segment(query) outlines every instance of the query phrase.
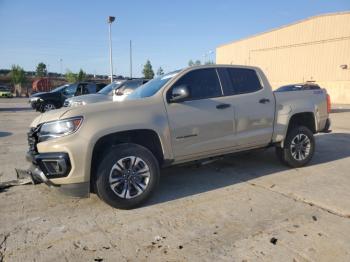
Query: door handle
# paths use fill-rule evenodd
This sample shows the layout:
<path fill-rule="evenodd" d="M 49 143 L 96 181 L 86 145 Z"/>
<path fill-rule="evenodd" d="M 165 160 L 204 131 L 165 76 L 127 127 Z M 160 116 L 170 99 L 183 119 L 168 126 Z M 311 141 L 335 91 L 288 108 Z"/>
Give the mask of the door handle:
<path fill-rule="evenodd" d="M 230 104 L 220 104 L 215 106 L 217 107 L 215 108 L 219 109 L 223 109 L 227 108 L 231 106 Z"/>
<path fill-rule="evenodd" d="M 270 101 L 270 100 L 266 98 L 263 98 L 259 100 L 259 103 L 266 104 L 264 103 L 269 103 Z"/>

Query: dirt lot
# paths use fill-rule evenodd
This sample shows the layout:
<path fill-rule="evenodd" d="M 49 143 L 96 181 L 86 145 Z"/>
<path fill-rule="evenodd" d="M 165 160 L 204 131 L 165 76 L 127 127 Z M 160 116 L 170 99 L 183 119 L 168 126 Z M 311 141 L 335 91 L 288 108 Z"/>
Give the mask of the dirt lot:
<path fill-rule="evenodd" d="M 202 167 L 180 167 L 163 170 L 160 185 L 156 194 L 144 207 L 128 211 L 113 209 L 103 203 L 94 195 L 88 199 L 69 199 L 42 185 L 30 185 L 16 186 L 0 191 L 0 261 L 78 261 L 257 261 L 350 261 L 350 110 L 343 109 L 331 114 L 333 134 L 316 135 L 317 148 L 314 159 L 306 168 L 288 169 L 279 163 L 271 149 L 227 158 Z M 38 114 L 27 109 L 26 99 L 5 100 L 0 101 L 0 182 L 15 179 L 14 167 L 24 168 L 29 165 L 23 159 L 27 148 L 25 133 L 30 122 Z"/>

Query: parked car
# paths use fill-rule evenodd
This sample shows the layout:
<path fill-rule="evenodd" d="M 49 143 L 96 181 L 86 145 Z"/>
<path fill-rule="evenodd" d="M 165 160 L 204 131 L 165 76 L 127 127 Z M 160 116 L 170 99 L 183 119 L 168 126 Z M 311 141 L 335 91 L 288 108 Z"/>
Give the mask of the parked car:
<path fill-rule="evenodd" d="M 147 82 L 149 80 L 143 79 L 133 79 L 129 80 L 121 80 L 115 81 L 105 87 L 95 94 L 87 95 L 76 97 L 69 98 L 65 100 L 64 105 L 66 107 L 79 106 L 93 103 L 111 101 L 121 101 L 123 100 L 138 87 Z"/>
<path fill-rule="evenodd" d="M 12 98 L 13 96 L 13 95 L 10 88 L 6 86 L 0 86 L 0 97 L 5 98 L 3 97 L 8 98 Z"/>
<path fill-rule="evenodd" d="M 81 83 L 76 83 L 64 85 L 56 88 L 49 92 L 42 92 L 34 94 L 29 98 L 29 103 L 31 104 L 32 108 L 36 110 L 41 112 L 45 112 L 62 107 L 64 102 L 68 98 L 88 94 L 92 94 L 97 92 L 105 86 L 105 84 L 99 84 L 88 82 L 79 82 Z"/>
<path fill-rule="evenodd" d="M 322 88 L 318 85 L 314 83 L 303 83 L 301 84 L 294 84 L 282 86 L 275 90 L 275 92 L 279 92 L 294 91 L 312 90 L 315 90 L 320 89 Z"/>
<path fill-rule="evenodd" d="M 30 173 L 34 180 L 43 182 L 76 196 L 88 196 L 91 191 L 96 193 L 104 201 L 113 207 L 127 209 L 139 206 L 154 192 L 160 177 L 160 168 L 193 161 L 201 161 L 232 153 L 271 146 L 275 147 L 278 158 L 285 164 L 292 167 L 301 167 L 308 163 L 313 156 L 315 148 L 314 133 L 328 131 L 330 125 L 329 118 L 329 101 L 326 90 L 308 90 L 296 92 L 273 92 L 269 83 L 262 70 L 256 67 L 245 66 L 205 65 L 177 71 L 155 78 L 137 89 L 121 103 L 110 102 L 87 105 L 83 107 L 66 108 L 45 113 L 32 122 L 28 138 L 30 149 L 26 158 L 33 164 Z"/>

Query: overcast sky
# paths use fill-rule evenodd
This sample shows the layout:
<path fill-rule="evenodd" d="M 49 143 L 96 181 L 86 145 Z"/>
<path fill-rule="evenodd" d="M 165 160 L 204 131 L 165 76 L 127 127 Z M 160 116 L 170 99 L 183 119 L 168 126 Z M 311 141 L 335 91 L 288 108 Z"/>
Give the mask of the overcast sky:
<path fill-rule="evenodd" d="M 112 26 L 113 52 L 114 66 L 116 70 L 116 74 L 129 75 L 129 40 L 133 40 L 133 72 L 140 77 L 142 66 L 146 60 L 150 59 L 155 71 L 161 66 L 167 71 L 185 67 L 190 59 L 197 60 L 203 60 L 203 55 L 219 45 L 315 15 L 325 13 L 350 10 L 350 0 L 305 0 L 283 1 L 245 1 L 221 0 L 211 1 L 207 0 L 195 1 L 186 0 L 180 1 L 157 1 L 153 0 L 141 1 L 133 1 L 101 0 L 97 1 L 71 0 L 48 1 L 40 0 L 0 0 L 0 68 L 9 68 L 13 64 L 18 64 L 28 70 L 35 70 L 36 65 L 40 62 L 48 63 L 50 71 L 60 72 L 60 59 L 62 59 L 63 73 L 67 70 L 77 71 L 81 68 L 89 73 L 108 74 L 109 70 L 108 28 L 106 21 L 109 14 L 116 17 L 116 22 Z M 215 61 L 215 54 L 211 54 L 211 59 Z"/>

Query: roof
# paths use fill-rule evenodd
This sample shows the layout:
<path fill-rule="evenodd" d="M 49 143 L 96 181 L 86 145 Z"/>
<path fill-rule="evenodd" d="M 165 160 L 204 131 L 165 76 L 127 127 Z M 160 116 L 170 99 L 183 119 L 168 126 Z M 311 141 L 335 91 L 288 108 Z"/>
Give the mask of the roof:
<path fill-rule="evenodd" d="M 350 11 L 342 11 L 344 12 L 327 13 L 309 17 L 289 24 L 280 26 L 281 27 L 274 28 L 270 30 L 259 33 L 246 37 L 224 44 L 218 46 L 218 48 L 221 47 L 245 40 L 262 35 L 288 27 L 301 23 L 317 18 L 321 17 L 330 16 L 340 15 L 349 14 L 350 16 Z"/>

